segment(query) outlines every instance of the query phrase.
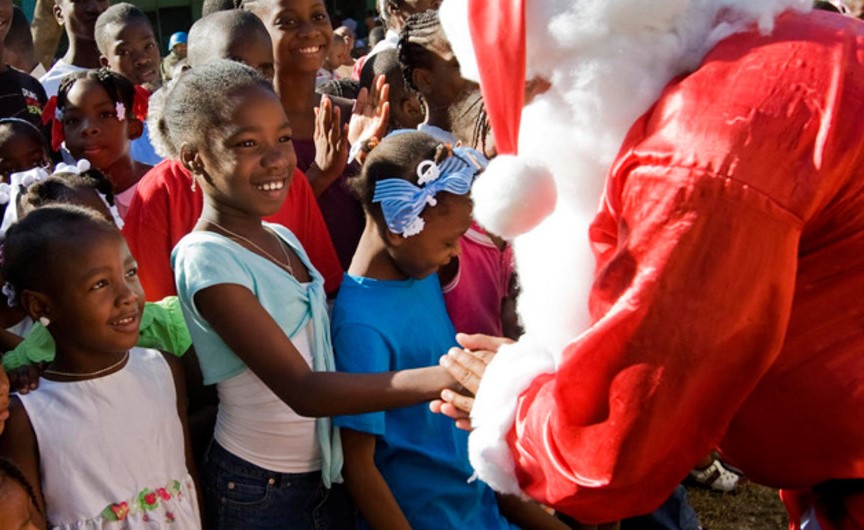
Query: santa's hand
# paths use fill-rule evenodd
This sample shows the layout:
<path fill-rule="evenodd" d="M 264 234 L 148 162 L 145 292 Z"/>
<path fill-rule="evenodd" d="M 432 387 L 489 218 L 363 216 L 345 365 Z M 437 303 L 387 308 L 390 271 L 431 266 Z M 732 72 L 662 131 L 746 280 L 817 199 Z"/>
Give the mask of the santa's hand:
<path fill-rule="evenodd" d="M 468 412 L 463 411 L 452 404 L 441 399 L 430 402 L 430 408 L 433 412 L 442 414 L 455 420 L 455 423 L 458 428 L 469 431 L 472 430 L 472 427 Z M 466 396 L 462 396 L 450 390 L 446 390 L 442 392 L 442 397 L 452 398 L 465 401 L 461 404 L 469 409 L 473 406 L 473 398 Z"/>

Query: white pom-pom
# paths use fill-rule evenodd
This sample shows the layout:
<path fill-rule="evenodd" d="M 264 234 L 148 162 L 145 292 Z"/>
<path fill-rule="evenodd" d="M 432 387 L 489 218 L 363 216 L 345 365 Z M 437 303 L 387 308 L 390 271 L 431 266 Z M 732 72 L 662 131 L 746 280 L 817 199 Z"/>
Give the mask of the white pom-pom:
<path fill-rule="evenodd" d="M 555 182 L 549 170 L 542 163 L 524 159 L 514 155 L 500 155 L 493 159 L 472 188 L 472 197 L 474 201 L 474 215 L 478 222 L 491 232 L 506 239 L 512 239 L 534 228 L 554 211 L 557 198 Z"/>

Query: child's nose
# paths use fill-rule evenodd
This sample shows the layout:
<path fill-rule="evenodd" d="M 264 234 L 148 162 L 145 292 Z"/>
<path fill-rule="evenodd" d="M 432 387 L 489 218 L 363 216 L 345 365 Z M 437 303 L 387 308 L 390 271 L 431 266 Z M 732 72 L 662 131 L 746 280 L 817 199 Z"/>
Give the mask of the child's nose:
<path fill-rule="evenodd" d="M 141 66 L 149 64 L 151 61 L 150 56 L 147 52 L 143 51 L 138 51 L 133 56 L 133 63 L 137 66 Z"/>
<path fill-rule="evenodd" d="M 82 121 L 81 126 L 82 134 L 86 136 L 97 134 L 100 131 L 96 125 L 95 120 L 92 120 L 85 118 Z"/>
<path fill-rule="evenodd" d="M 278 143 L 269 150 L 262 159 L 262 166 L 269 169 L 276 169 L 281 170 L 288 166 L 291 162 L 292 148 L 290 144 Z"/>

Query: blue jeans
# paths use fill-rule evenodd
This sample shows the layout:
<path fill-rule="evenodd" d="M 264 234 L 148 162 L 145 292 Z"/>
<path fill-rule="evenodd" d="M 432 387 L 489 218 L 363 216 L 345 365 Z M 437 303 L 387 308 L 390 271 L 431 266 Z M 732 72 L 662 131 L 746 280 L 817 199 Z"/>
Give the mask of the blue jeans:
<path fill-rule="evenodd" d="M 208 530 L 354 530 L 356 524 L 355 511 L 343 485 L 336 484 L 329 490 L 323 485 L 320 471 L 305 473 L 276 473 L 254 465 L 222 448 L 217 442 L 212 441 L 206 454 L 203 475 L 205 512 Z"/>

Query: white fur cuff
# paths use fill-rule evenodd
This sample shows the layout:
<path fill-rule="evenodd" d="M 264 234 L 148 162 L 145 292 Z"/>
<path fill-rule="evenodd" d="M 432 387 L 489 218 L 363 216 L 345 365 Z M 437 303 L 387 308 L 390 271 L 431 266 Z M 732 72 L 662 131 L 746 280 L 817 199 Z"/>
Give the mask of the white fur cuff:
<path fill-rule="evenodd" d="M 538 375 L 555 371 L 554 357 L 539 343 L 523 337 L 518 343 L 501 347 L 484 374 L 475 401 L 471 417 L 474 428 L 469 438 L 469 457 L 478 477 L 498 492 L 525 496 L 519 487 L 515 472 L 515 463 L 505 437 L 513 425 L 518 398 Z"/>

